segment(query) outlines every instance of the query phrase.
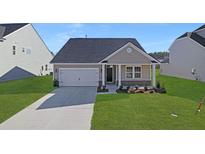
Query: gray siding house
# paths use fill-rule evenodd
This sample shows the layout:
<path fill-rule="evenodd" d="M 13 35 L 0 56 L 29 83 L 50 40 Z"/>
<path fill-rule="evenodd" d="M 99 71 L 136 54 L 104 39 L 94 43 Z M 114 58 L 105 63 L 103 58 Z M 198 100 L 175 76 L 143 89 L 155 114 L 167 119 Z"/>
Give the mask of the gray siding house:
<path fill-rule="evenodd" d="M 0 54 L 1 52 L 0 61 L 0 82 L 5 81 L 19 79 L 27 77 L 36 76 L 46 75 L 51 73 L 53 68 L 51 63 L 49 62 L 53 59 L 53 55 L 49 50 L 37 32 L 32 25 L 33 24 L 23 23 L 17 23 L 13 24 L 0 24 Z"/>
<path fill-rule="evenodd" d="M 153 84 L 155 87 L 155 65 L 159 62 L 152 57 L 148 55 L 136 39 L 130 38 L 71 38 L 62 48 L 56 55 L 52 61 L 54 73 L 54 80 L 58 81 L 60 86 L 105 86 L 106 84 L 127 85 L 149 85 Z"/>
<path fill-rule="evenodd" d="M 192 32 L 188 32 L 177 38 L 170 47 L 169 50 L 170 51 L 169 56 L 169 60 L 165 63 L 161 63 L 160 68 L 160 70 L 161 74 L 166 75 L 184 78 L 188 79 L 205 81 L 205 25 L 204 25 Z"/>

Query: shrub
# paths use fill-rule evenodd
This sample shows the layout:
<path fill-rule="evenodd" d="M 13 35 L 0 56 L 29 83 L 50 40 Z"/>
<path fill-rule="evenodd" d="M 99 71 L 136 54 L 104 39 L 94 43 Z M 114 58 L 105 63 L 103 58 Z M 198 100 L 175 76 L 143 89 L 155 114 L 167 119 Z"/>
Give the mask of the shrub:
<path fill-rule="evenodd" d="M 157 88 L 155 91 L 158 93 L 166 93 L 166 89 L 164 88 Z"/>
<path fill-rule="evenodd" d="M 123 88 L 122 84 L 119 88 L 119 90 L 122 90 Z"/>
<path fill-rule="evenodd" d="M 125 89 L 129 90 L 130 88 L 130 86 L 126 86 L 128 87 Z"/>
<path fill-rule="evenodd" d="M 98 92 L 108 92 L 110 90 L 106 89 L 106 86 L 98 86 L 97 91 Z"/>
<path fill-rule="evenodd" d="M 160 83 L 161 82 L 157 81 L 156 86 L 156 88 L 160 88 L 161 86 L 160 87 Z"/>
<path fill-rule="evenodd" d="M 55 87 L 59 87 L 59 81 L 58 80 L 54 80 L 53 83 L 54 88 Z"/>

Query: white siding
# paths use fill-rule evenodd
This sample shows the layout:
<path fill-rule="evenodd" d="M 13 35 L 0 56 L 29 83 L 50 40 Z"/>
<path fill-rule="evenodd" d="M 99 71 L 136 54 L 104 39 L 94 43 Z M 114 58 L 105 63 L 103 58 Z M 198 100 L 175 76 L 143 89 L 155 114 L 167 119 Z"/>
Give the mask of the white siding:
<path fill-rule="evenodd" d="M 191 72 L 192 70 L 192 68 L 196 68 L 199 78 L 203 81 L 205 81 L 205 48 L 200 45 L 194 41 L 189 38 L 183 38 L 185 39 L 178 40 L 174 42 L 170 48 L 170 63 L 168 64 L 161 64 L 161 74 L 168 75 L 185 78 L 190 79 L 195 79 Z"/>
<path fill-rule="evenodd" d="M 0 50 L 1 54 L 0 59 L 0 76 L 1 76 L 13 68 L 13 67 L 18 66 L 36 75 L 44 75 L 48 74 L 53 71 L 52 70 L 52 66 L 50 63 L 51 59 L 52 61 L 53 56 L 43 42 L 39 36 L 33 28 L 31 24 L 29 24 L 18 30 L 10 34 L 5 37 L 6 39 L 4 42 L 0 42 Z M 26 54 L 26 50 L 24 53 L 22 50 L 23 48 L 32 50 L 30 54 Z M 15 45 L 16 47 L 16 53 L 14 56 L 12 47 Z M 45 71 L 45 64 L 46 65 L 48 65 L 48 71 Z M 44 68 L 43 72 L 41 70 L 42 65 Z"/>

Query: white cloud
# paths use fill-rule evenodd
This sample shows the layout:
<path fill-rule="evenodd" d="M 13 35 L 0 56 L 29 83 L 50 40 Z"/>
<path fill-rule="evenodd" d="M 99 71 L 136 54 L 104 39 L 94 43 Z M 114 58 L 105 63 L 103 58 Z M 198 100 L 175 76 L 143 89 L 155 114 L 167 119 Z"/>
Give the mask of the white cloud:
<path fill-rule="evenodd" d="M 72 23 L 74 24 L 70 24 L 69 23 L 68 28 L 77 28 L 78 29 L 84 27 L 84 24 L 80 23 Z"/>
<path fill-rule="evenodd" d="M 85 37 L 85 33 L 84 32 L 80 30 L 73 29 L 71 30 L 66 31 L 68 32 L 63 32 L 56 34 L 57 41 L 60 43 L 68 41 L 70 38 L 80 38 Z"/>

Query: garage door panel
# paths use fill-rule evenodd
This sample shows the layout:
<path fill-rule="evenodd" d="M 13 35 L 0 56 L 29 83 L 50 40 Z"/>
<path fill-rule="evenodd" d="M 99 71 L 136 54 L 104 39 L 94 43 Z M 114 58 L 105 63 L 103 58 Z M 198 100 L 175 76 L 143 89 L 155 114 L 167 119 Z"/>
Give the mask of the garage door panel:
<path fill-rule="evenodd" d="M 59 85 L 62 86 L 98 86 L 99 82 L 99 69 L 95 68 L 71 68 L 65 69 L 59 69 Z"/>

